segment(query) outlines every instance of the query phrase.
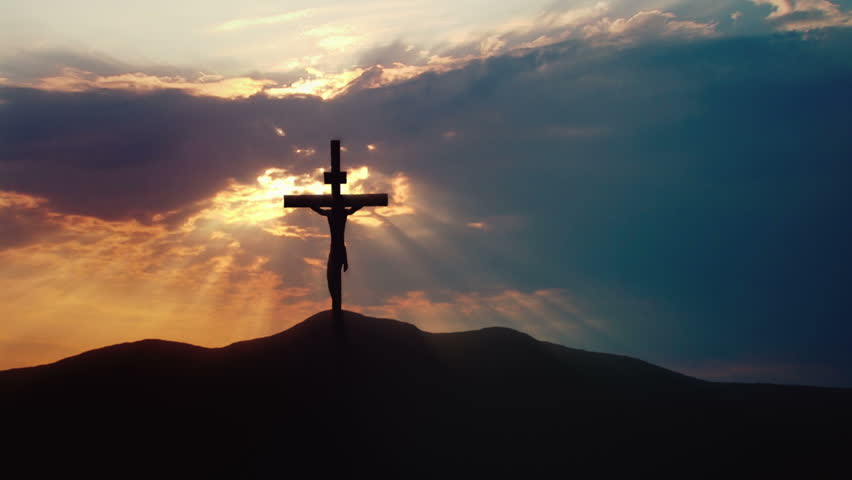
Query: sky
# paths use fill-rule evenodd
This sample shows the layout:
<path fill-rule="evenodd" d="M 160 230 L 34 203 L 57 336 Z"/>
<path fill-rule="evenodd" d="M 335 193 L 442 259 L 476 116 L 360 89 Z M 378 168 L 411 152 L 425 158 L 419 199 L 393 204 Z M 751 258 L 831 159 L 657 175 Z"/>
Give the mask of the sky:
<path fill-rule="evenodd" d="M 350 269 L 344 276 L 344 308 L 400 320 L 437 332 L 505 326 L 570 347 L 628 355 L 704 379 L 852 387 L 852 137 L 848 132 L 852 98 L 852 1 L 805 0 L 459 1 L 151 1 L 133 5 L 98 0 L 25 2 L 0 0 L 0 369 L 47 363 L 104 345 L 155 337 L 213 347 L 279 332 L 330 306 L 324 275 L 329 239 L 325 220 L 309 211 L 282 208 L 282 195 L 327 192 L 320 173 L 329 166 L 329 139 L 342 139 L 342 167 L 350 173 L 343 193 L 390 193 L 389 207 L 363 209 L 351 218 L 347 233 Z"/>

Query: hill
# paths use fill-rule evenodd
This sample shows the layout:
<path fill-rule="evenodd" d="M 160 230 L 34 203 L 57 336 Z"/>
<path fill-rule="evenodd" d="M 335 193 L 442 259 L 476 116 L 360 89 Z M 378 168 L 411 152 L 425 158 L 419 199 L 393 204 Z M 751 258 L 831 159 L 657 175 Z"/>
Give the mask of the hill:
<path fill-rule="evenodd" d="M 409 324 L 347 312 L 344 328 L 337 328 L 326 311 L 276 335 L 214 349 L 150 339 L 93 350 L 49 365 L 0 372 L 0 406 L 5 418 L 2 430 L 10 446 L 2 451 L 4 470 L 20 469 L 31 478 L 78 474 L 88 477 L 239 478 L 354 476 L 413 478 L 596 476 L 628 475 L 735 476 L 790 473 L 831 476 L 846 468 L 844 455 L 852 437 L 852 391 L 846 389 L 714 383 L 691 378 L 632 358 L 578 350 L 544 342 L 506 328 L 439 334 L 424 332 Z"/>

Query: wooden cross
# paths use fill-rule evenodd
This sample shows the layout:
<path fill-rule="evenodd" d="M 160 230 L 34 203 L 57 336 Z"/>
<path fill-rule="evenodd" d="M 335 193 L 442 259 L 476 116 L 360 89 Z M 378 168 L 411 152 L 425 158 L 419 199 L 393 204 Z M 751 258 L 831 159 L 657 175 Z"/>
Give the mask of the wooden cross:
<path fill-rule="evenodd" d="M 348 262 L 344 239 L 346 218 L 365 206 L 388 206 L 388 194 L 353 194 L 341 195 L 339 185 L 347 183 L 347 172 L 340 170 L 340 140 L 331 140 L 331 172 L 324 172 L 324 182 L 332 186 L 332 195 L 284 195 L 284 208 L 310 208 L 315 212 L 326 217 L 329 225 L 331 236 L 330 250 L 327 267 L 327 276 L 328 286 L 332 299 L 332 308 L 334 320 L 338 325 L 342 323 L 342 280 L 341 270 L 348 271 Z"/>

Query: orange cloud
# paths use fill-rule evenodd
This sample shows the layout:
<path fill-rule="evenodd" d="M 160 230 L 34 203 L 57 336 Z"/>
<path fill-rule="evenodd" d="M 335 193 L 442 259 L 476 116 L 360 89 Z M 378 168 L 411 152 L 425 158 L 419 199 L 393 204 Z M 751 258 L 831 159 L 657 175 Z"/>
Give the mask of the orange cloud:
<path fill-rule="evenodd" d="M 0 191 L 0 208 L 18 208 L 31 209 L 36 208 L 45 203 L 46 203 L 46 199 L 39 197 L 8 191 Z"/>
<path fill-rule="evenodd" d="M 193 95 L 218 97 L 227 99 L 244 98 L 254 95 L 275 84 L 275 81 L 245 77 L 224 78 L 220 76 L 200 74 L 196 80 L 189 80 L 180 76 L 158 76 L 137 72 L 106 76 L 100 76 L 77 68 L 65 67 L 56 75 L 42 78 L 32 82 L 15 83 L 14 85 L 52 91 L 77 92 L 95 89 L 105 89 L 139 91 L 149 91 L 167 89 L 178 89 Z"/>
<path fill-rule="evenodd" d="M 308 66 L 305 70 L 309 73 L 310 77 L 302 77 L 298 80 L 287 85 L 270 88 L 266 88 L 265 92 L 268 96 L 279 98 L 296 95 L 313 95 L 321 97 L 323 99 L 330 99 L 343 94 L 347 91 L 353 82 L 357 79 L 365 72 L 365 68 L 358 68 L 338 73 L 326 73 Z"/>

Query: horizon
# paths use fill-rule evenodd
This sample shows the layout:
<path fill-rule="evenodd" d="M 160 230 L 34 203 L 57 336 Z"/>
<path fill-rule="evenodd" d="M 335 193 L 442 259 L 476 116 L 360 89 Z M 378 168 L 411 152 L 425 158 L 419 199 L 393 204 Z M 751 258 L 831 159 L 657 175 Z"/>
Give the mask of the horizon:
<path fill-rule="evenodd" d="M 345 194 L 388 192 L 389 206 L 364 209 L 350 217 L 347 239 L 351 269 L 343 275 L 343 308 L 370 316 L 396 319 L 433 333 L 503 326 L 571 348 L 629 356 L 705 380 L 852 387 L 852 303 L 846 291 L 852 282 L 852 141 L 845 132 L 845 114 L 852 105 L 852 1 L 727 0 L 711 4 L 689 0 L 431 3 L 405 2 L 195 2 L 137 5 L 133 12 L 96 0 L 85 4 L 8 2 L 0 11 L 0 370 L 47 363 L 109 345 L 151 337 L 211 347 L 278 333 L 331 306 L 326 287 L 327 224 L 319 215 L 282 207 L 283 195 L 327 194 L 328 140 L 342 138 Z"/>

